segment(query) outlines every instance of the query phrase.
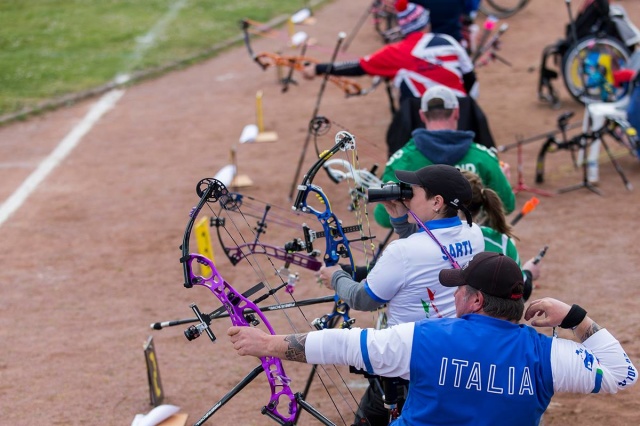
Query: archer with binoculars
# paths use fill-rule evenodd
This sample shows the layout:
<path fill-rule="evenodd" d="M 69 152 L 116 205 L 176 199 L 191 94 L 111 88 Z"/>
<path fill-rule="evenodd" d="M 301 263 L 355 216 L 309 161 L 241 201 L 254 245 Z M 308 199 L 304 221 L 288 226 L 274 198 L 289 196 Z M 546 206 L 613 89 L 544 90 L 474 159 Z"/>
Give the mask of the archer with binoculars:
<path fill-rule="evenodd" d="M 381 186 L 381 188 L 369 188 L 367 192 L 367 198 L 369 202 L 375 202 L 399 200 L 405 200 L 413 198 L 413 192 L 411 185 L 401 182 L 399 183 L 388 183 Z"/>
<path fill-rule="evenodd" d="M 379 188 L 370 188 L 367 195 L 370 202 L 379 202 L 388 213 L 392 227 L 401 238 L 390 243 L 383 252 L 364 280 L 357 282 L 339 266 L 321 268 L 318 274 L 321 282 L 328 288 L 333 289 L 352 309 L 370 311 L 387 304 L 388 326 L 431 318 L 455 318 L 455 301 L 452 289 L 441 285 L 437 276 L 441 270 L 466 264 L 475 254 L 485 251 L 485 238 L 482 228 L 473 222 L 478 187 L 470 178 L 453 166 L 439 164 L 424 167 L 416 171 L 396 171 L 395 176 L 399 182 L 386 184 Z M 371 378 L 371 383 L 361 401 L 354 424 L 388 424 L 389 413 L 384 404 L 383 398 Z M 487 189 L 489 193 L 503 218 L 502 205 L 498 196 L 494 191 Z M 534 267 L 534 276 L 539 275 L 539 270 Z M 460 210 L 466 220 L 459 217 Z"/>
<path fill-rule="evenodd" d="M 431 318 L 455 317 L 454 289 L 440 285 L 438 275 L 441 270 L 466 264 L 476 254 L 484 251 L 484 239 L 480 227 L 472 222 L 471 214 L 466 207 L 472 199 L 472 190 L 468 181 L 459 170 L 452 166 L 439 164 L 425 167 L 417 171 L 396 171 L 396 178 L 401 182 L 369 190 L 368 196 L 370 201 L 379 201 L 385 206 L 395 227 L 409 225 L 409 216 L 422 228 L 408 237 L 392 241 L 384 250 L 373 267 L 362 282 L 355 281 L 340 266 L 322 267 L 318 273 L 320 281 L 328 288 L 334 289 L 338 296 L 353 309 L 371 312 L 386 303 L 389 326 Z M 374 386 L 369 386 L 360 403 L 355 424 L 365 417 L 370 425 L 388 424 L 389 412 L 384 406 L 381 396 Z M 458 215 L 460 209 L 467 219 L 462 221 Z"/>

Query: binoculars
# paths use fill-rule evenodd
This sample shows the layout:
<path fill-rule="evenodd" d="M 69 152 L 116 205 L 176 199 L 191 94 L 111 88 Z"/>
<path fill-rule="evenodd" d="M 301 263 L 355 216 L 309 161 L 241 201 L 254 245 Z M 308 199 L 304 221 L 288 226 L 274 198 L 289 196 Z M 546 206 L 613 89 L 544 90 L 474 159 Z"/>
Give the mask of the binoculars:
<path fill-rule="evenodd" d="M 367 198 L 369 202 L 374 202 L 411 199 L 413 196 L 413 191 L 410 184 L 402 183 L 392 183 L 384 184 L 379 188 L 369 188 L 367 192 Z"/>

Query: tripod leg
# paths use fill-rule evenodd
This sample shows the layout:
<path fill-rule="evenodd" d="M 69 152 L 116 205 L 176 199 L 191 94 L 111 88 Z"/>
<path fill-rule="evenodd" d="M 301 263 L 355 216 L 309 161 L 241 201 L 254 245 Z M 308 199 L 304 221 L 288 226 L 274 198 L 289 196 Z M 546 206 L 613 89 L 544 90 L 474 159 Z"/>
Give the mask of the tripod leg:
<path fill-rule="evenodd" d="M 203 417 L 194 424 L 194 426 L 199 426 L 203 424 L 221 408 L 225 404 L 232 398 L 237 394 L 260 374 L 265 370 L 261 364 L 255 368 L 230 391 L 217 402 Z"/>
<path fill-rule="evenodd" d="M 583 172 L 583 179 L 582 183 L 564 188 L 559 189 L 557 192 L 560 193 L 564 193 L 578 189 L 585 188 L 599 195 L 602 195 L 601 191 L 594 185 L 588 181 L 588 170 L 587 161 L 585 161 L 583 156 L 582 166 Z M 579 149 L 583 151 L 583 155 L 587 156 L 586 155 L 586 151 L 588 144 L 586 135 L 579 135 Z"/>
<path fill-rule="evenodd" d="M 632 190 L 633 188 L 632 184 L 628 180 L 622 168 L 613 155 L 609 147 L 603 138 L 601 138 L 601 143 L 608 155 L 610 160 L 614 166 L 614 167 L 620 176 L 627 190 Z"/>
<path fill-rule="evenodd" d="M 336 426 L 333 422 L 323 415 L 307 402 L 303 398 L 298 392 L 296 395 L 296 399 L 298 403 L 299 407 L 303 409 L 309 413 L 322 424 L 328 426 Z"/>
<path fill-rule="evenodd" d="M 312 382 L 314 377 L 317 370 L 317 364 L 313 364 L 309 375 L 303 392 L 295 395 L 300 397 L 300 399 L 304 400 L 308 394 Z M 302 411 L 298 410 L 296 418 L 294 424 L 297 424 L 297 422 Z"/>

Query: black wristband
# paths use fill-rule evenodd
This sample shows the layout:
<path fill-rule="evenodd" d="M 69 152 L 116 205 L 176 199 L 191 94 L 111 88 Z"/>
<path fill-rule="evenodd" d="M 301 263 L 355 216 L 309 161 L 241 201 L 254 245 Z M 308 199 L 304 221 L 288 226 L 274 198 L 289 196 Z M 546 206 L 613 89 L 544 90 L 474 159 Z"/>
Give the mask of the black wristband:
<path fill-rule="evenodd" d="M 559 326 L 564 329 L 573 329 L 579 325 L 583 321 L 587 314 L 587 311 L 585 310 L 577 304 L 573 304 L 570 310 L 563 320 Z"/>

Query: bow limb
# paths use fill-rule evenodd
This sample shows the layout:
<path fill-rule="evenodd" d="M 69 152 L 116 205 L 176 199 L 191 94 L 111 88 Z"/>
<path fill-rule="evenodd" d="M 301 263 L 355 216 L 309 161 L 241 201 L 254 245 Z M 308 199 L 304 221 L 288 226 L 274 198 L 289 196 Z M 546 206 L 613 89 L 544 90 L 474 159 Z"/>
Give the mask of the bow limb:
<path fill-rule="evenodd" d="M 251 59 L 257 63 L 263 70 L 267 68 L 267 66 L 263 65 L 257 57 L 251 45 L 250 35 L 248 30 L 251 24 L 249 20 L 241 20 L 241 26 L 243 33 L 243 40 L 248 52 Z"/>
<path fill-rule="evenodd" d="M 251 325 L 257 325 L 261 320 L 271 335 L 276 333 L 266 317 L 256 305 L 237 291 L 223 278 L 209 259 L 201 255 L 195 254 L 190 254 L 185 262 L 190 271 L 190 284 L 195 285 L 200 285 L 209 289 L 220 301 L 227 311 L 233 325 L 247 327 Z M 270 401 L 264 408 L 278 418 L 285 422 L 290 422 L 295 419 L 298 408 L 295 396 L 289 385 L 291 381 L 285 372 L 281 360 L 274 357 L 259 357 L 270 386 L 271 392 Z M 193 274 L 191 265 L 193 261 L 211 267 L 212 274 L 207 278 Z M 281 412 L 278 406 L 281 397 L 289 398 L 289 402 L 286 413 Z M 254 315 L 260 317 L 259 321 Z M 244 313 L 250 311 L 254 313 Z"/>
<path fill-rule="evenodd" d="M 321 188 L 312 183 L 317 173 L 332 156 L 340 150 L 355 149 L 355 137 L 346 131 L 337 132 L 335 139 L 336 143 L 331 149 L 320 154 L 319 158 L 304 176 L 302 184 L 298 186 L 298 192 L 293 209 L 314 215 L 319 221 L 324 229 L 322 233 L 305 230 L 305 239 L 307 250 L 312 250 L 313 239 L 324 236 L 325 240 L 325 247 L 324 262 L 326 266 L 333 266 L 338 264 L 340 258 L 348 258 L 350 263 L 352 272 L 355 272 L 355 266 L 350 246 L 350 242 L 346 236 L 346 231 L 353 231 L 357 228 L 350 227 L 346 230 L 342 226 L 340 221 L 332 210 L 328 199 Z M 348 315 L 349 307 L 335 294 L 335 304 L 333 312 L 315 321 L 314 325 L 318 328 L 328 328 L 337 316 L 342 316 L 343 320 L 342 327 L 348 327 L 354 322 Z M 307 201 L 310 194 L 314 194 L 321 200 L 321 204 L 325 206 L 324 211 L 318 210 L 309 205 Z"/>
<path fill-rule="evenodd" d="M 306 213 L 314 214 L 321 223 L 325 232 L 325 238 L 327 241 L 327 247 L 325 255 L 325 265 L 330 266 L 336 265 L 340 257 L 352 256 L 349 247 L 349 242 L 346 237 L 343 229 L 341 223 L 331 209 L 330 202 L 320 187 L 313 185 L 313 180 L 317 173 L 334 154 L 341 150 L 355 150 L 355 138 L 349 133 L 345 131 L 341 131 L 336 134 L 335 139 L 336 143 L 331 149 L 320 154 L 318 159 L 305 175 L 302 182 L 298 187 L 298 193 L 294 202 L 293 209 Z M 311 193 L 316 194 L 325 207 L 325 211 L 318 210 L 309 205 L 307 201 Z M 353 263 L 352 257 L 350 262 Z"/>
<path fill-rule="evenodd" d="M 189 240 L 195 219 L 204 205 L 208 202 L 215 202 L 219 201 L 224 204 L 229 195 L 227 188 L 220 182 L 214 179 L 206 179 L 199 182 L 197 191 L 201 198 L 198 204 L 191 213 L 183 238 L 181 261 L 185 280 L 184 286 L 188 288 L 198 285 L 206 287 L 217 297 L 228 312 L 233 325 L 246 327 L 259 324 L 256 314 L 270 333 L 275 334 L 274 330 L 267 318 L 256 305 L 232 287 L 220 274 L 211 260 L 202 255 L 189 253 Z M 285 423 L 292 422 L 296 419 L 298 410 L 298 401 L 289 386 L 291 381 L 285 372 L 280 359 L 273 357 L 261 357 L 260 360 L 270 386 L 271 394 L 269 402 L 264 409 L 269 414 Z M 194 261 L 209 267 L 211 271 L 210 276 L 206 277 L 195 274 L 192 265 Z M 288 398 L 289 402 L 286 413 L 282 413 L 278 407 L 281 398 Z M 204 328 L 211 339 L 215 341 L 215 337 L 208 327 L 208 323 L 203 322 Z M 194 312 L 199 313 L 196 306 Z M 254 313 L 244 313 L 248 310 Z"/>
<path fill-rule="evenodd" d="M 326 161 L 323 166 L 332 181 L 336 183 L 345 182 L 348 184 L 349 192 L 351 199 L 349 210 L 355 214 L 360 233 L 360 239 L 363 243 L 362 250 L 365 254 L 365 267 L 368 272 L 370 265 L 368 253 L 372 253 L 372 261 L 375 262 L 376 258 L 376 248 L 373 242 L 375 238 L 371 233 L 371 227 L 367 210 L 367 192 L 370 187 L 380 187 L 383 183 L 375 174 L 378 166 L 374 165 L 371 170 L 367 170 L 360 167 L 358 157 L 355 151 L 350 155 L 351 161 L 344 159 L 331 159 Z M 368 231 L 366 236 L 364 231 L 365 225 Z M 366 243 L 367 240 L 372 241 L 368 247 Z M 382 245 L 389 241 L 385 240 Z"/>

